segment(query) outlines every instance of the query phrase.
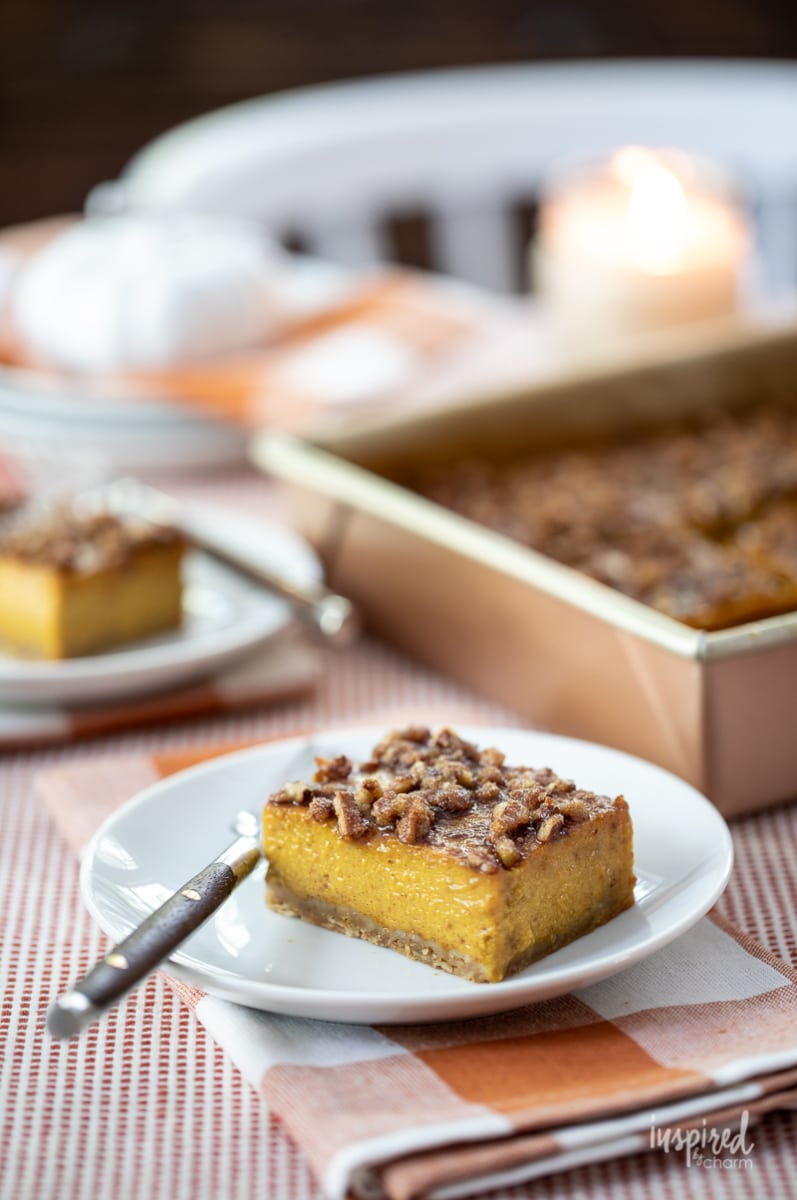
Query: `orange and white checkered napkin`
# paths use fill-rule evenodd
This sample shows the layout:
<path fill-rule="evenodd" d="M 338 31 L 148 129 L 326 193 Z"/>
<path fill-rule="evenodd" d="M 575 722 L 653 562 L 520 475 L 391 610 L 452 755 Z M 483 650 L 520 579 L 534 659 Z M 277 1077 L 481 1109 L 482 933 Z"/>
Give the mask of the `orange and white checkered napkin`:
<path fill-rule="evenodd" d="M 272 1015 L 241 1008 L 175 982 L 175 988 L 292 1133 L 330 1197 L 455 1197 L 527 1180 L 571 1166 L 656 1148 L 683 1156 L 689 1162 L 755 1157 L 755 1120 L 772 1108 L 797 1107 L 797 972 L 713 914 L 674 943 L 622 973 L 579 992 L 502 1015 L 452 1023 L 411 1027 L 358 1027 Z M 217 749 L 113 759 L 52 769 L 40 777 L 41 793 L 61 829 L 77 851 L 108 812 L 146 784 L 221 751 Z"/>
<path fill-rule="evenodd" d="M 176 720 L 230 712 L 272 704 L 300 694 L 313 686 L 319 678 L 321 667 L 318 653 L 290 632 L 271 642 L 259 652 L 212 677 L 165 691 L 81 706 L 33 705 L 0 706 L 0 752 L 72 742 L 95 736 Z"/>

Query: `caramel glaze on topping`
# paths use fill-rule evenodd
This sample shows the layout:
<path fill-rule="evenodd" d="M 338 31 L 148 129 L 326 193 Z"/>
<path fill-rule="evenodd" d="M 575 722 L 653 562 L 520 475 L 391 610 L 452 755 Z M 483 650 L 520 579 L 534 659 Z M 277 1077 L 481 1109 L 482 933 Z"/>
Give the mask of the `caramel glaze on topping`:
<path fill-rule="evenodd" d="M 340 836 L 351 840 L 394 836 L 406 844 L 425 844 L 442 848 L 475 870 L 489 874 L 518 865 L 542 844 L 566 835 L 570 828 L 613 806 L 613 800 L 577 788 L 573 781 L 560 778 L 550 768 L 506 767 L 503 754 L 494 748 L 481 749 L 445 728 L 434 734 L 427 728 L 413 727 L 389 733 L 358 768 L 342 754 L 332 759 L 319 758 L 313 783 L 291 782 L 270 797 L 269 803 L 308 807 L 313 820 L 336 823 Z"/>

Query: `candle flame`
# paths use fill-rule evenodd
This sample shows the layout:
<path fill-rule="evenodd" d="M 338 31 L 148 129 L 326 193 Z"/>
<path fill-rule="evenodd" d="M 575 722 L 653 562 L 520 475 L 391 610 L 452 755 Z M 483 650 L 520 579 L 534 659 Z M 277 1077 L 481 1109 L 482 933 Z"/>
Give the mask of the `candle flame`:
<path fill-rule="evenodd" d="M 640 267 L 650 273 L 662 275 L 673 274 L 682 268 L 688 231 L 689 207 L 685 191 L 680 179 L 658 154 L 640 147 L 629 147 L 617 152 L 612 161 L 613 171 L 628 190 L 627 206 L 629 221 L 629 252 Z"/>

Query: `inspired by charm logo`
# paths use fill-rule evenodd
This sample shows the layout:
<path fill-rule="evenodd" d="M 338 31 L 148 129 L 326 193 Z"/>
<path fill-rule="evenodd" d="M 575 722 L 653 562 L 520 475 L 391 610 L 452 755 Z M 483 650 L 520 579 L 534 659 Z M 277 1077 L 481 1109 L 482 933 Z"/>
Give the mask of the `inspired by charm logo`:
<path fill-rule="evenodd" d="M 754 1163 L 750 1157 L 755 1142 L 748 1136 L 749 1114 L 746 1108 L 742 1113 L 738 1128 L 710 1126 L 704 1118 L 700 1125 L 691 1124 L 685 1127 L 669 1125 L 661 1127 L 657 1125 L 655 1115 L 651 1118 L 650 1147 L 665 1152 L 684 1152 L 687 1165 L 719 1170 L 728 1169 L 750 1169 Z"/>

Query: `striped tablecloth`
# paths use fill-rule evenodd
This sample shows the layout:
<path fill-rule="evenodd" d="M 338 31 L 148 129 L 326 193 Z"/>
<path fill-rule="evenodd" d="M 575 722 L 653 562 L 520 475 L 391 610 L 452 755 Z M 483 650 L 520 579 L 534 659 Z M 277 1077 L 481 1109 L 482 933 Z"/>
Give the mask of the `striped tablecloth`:
<path fill-rule="evenodd" d="M 461 706 L 475 701 L 461 689 L 381 645 L 369 641 L 343 656 L 329 656 L 317 692 L 280 707 L 179 723 L 160 730 L 140 730 L 70 747 L 0 758 L 0 978 L 2 985 L 0 1036 L 0 1196 L 4 1200 L 229 1200 L 266 1196 L 297 1200 L 319 1194 L 307 1166 L 280 1124 L 172 991 L 157 976 L 75 1043 L 57 1045 L 44 1035 L 42 1015 L 56 991 L 83 972 L 107 944 L 84 910 L 79 897 L 76 862 L 33 794 L 33 780 L 44 766 L 120 751 L 185 748 L 214 741 L 236 741 L 366 717 L 371 711 L 410 706 Z M 550 1176 L 506 1195 L 594 1197 L 797 1197 L 797 1113 L 775 1113 L 755 1128 L 752 1164 L 748 1171 L 686 1168 L 682 1156 L 649 1153 Z M 735 823 L 736 868 L 719 912 L 791 963 L 797 962 L 797 806 Z M 182 488 L 186 495 L 273 514 L 273 501 L 266 483 L 243 475 Z M 502 713 L 485 702 L 484 720 L 500 721 Z"/>

